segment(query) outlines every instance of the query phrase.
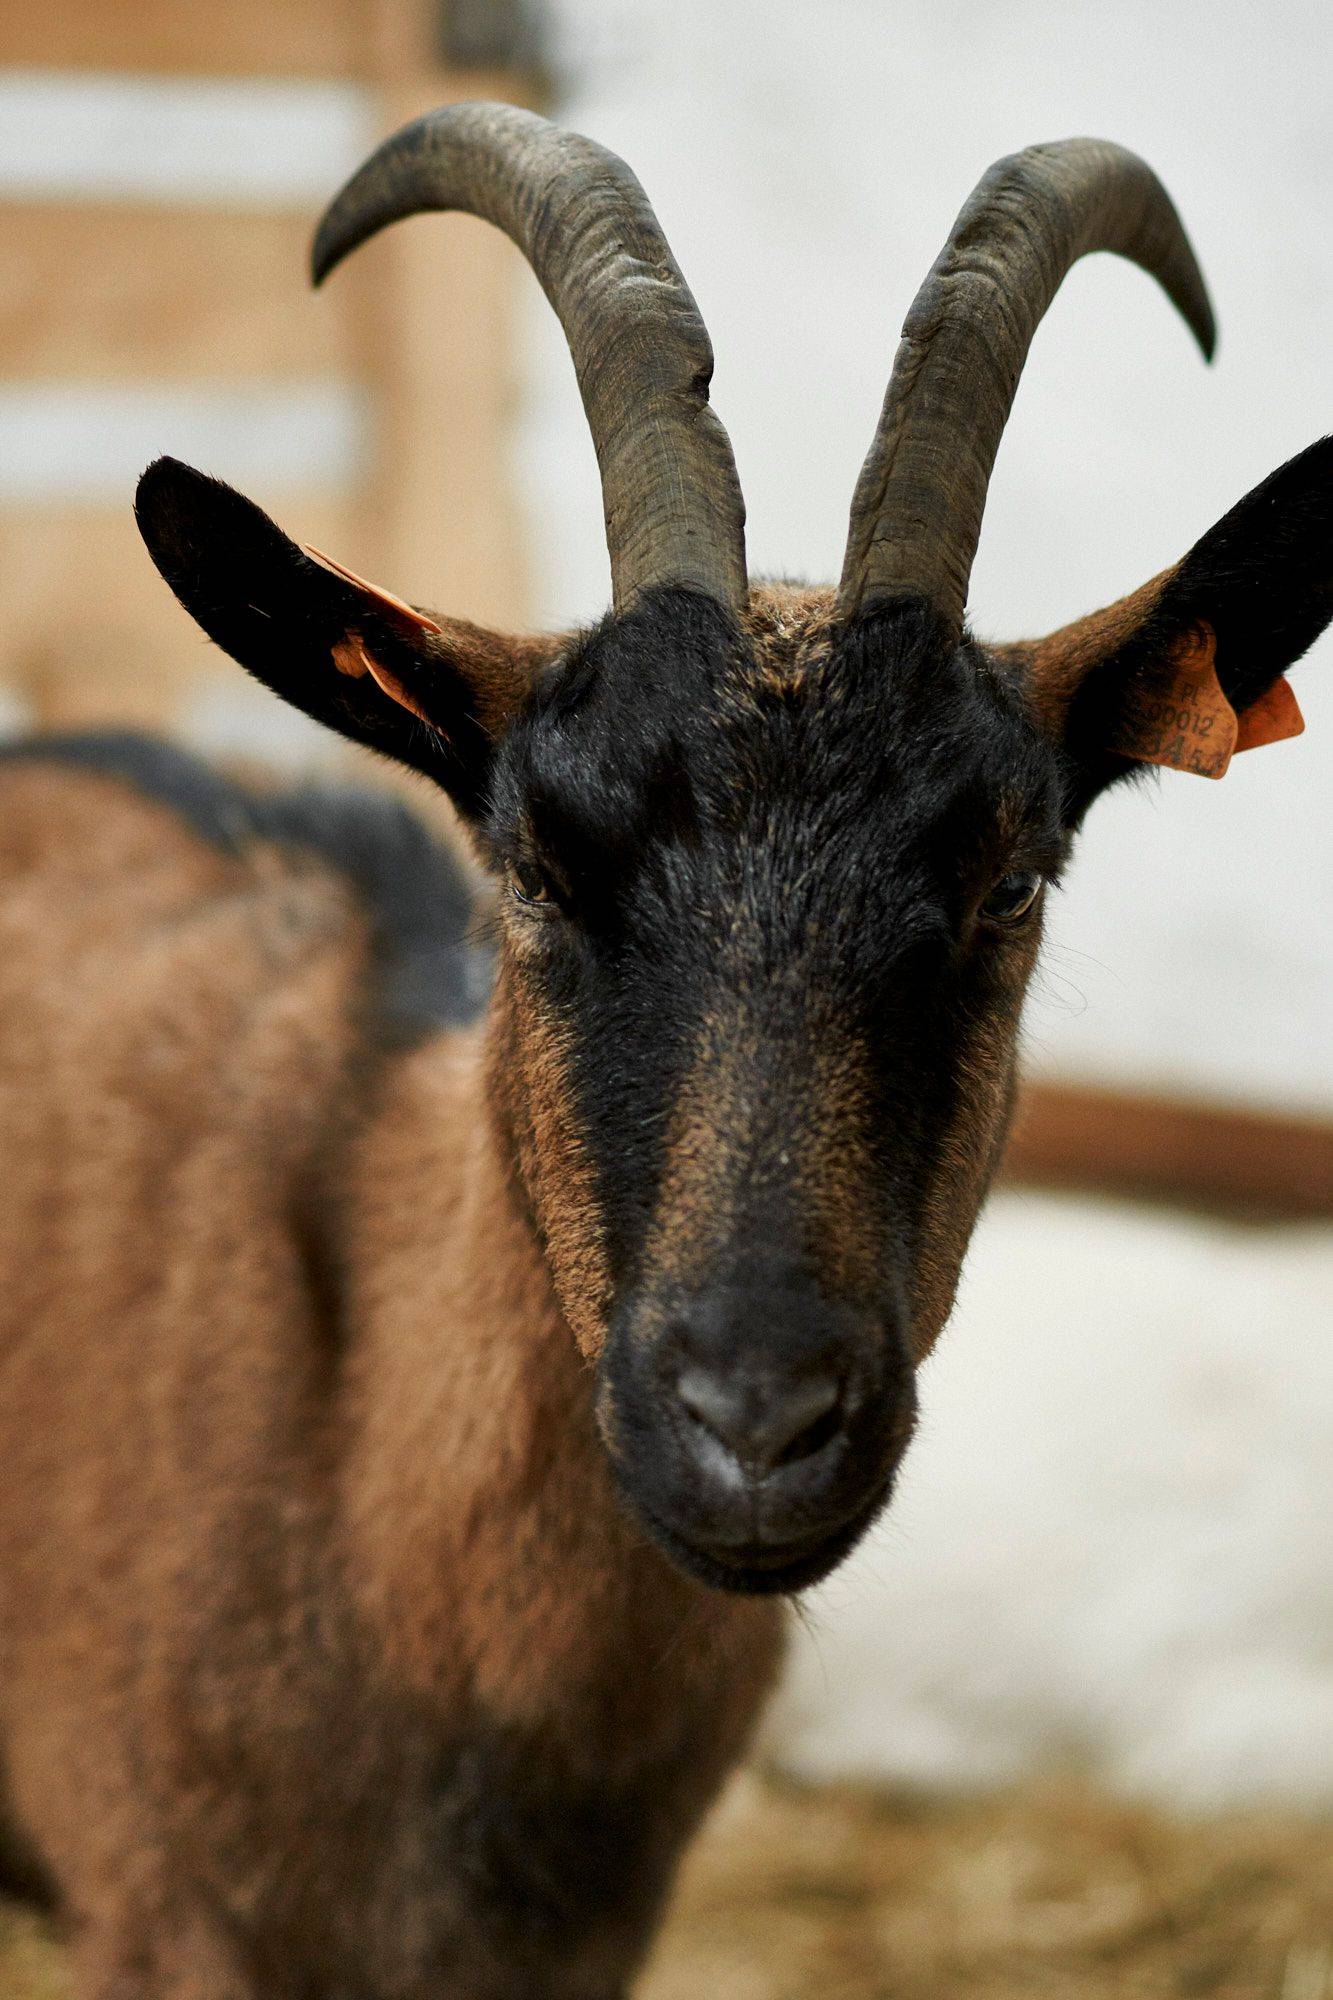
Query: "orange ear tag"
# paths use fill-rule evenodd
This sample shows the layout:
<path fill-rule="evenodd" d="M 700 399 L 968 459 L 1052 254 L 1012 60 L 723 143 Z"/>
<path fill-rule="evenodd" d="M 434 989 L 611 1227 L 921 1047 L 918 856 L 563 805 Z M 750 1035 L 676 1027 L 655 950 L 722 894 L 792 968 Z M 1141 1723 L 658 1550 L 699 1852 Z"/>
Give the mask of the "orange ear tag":
<path fill-rule="evenodd" d="M 1109 747 L 1134 759 L 1217 779 L 1225 774 L 1234 753 L 1299 734 L 1305 725 L 1290 684 L 1282 677 L 1238 717 L 1219 682 L 1215 667 L 1216 635 L 1208 624 L 1201 624 L 1178 644 L 1171 658 L 1169 678 L 1131 690 L 1130 704 Z"/>
<path fill-rule="evenodd" d="M 1128 706 L 1109 748 L 1136 760 L 1221 779 L 1237 746 L 1239 728 L 1237 716 L 1218 682 L 1215 665 L 1215 636 L 1208 625 L 1201 625 L 1176 645 L 1167 675 L 1155 677 L 1152 684 L 1130 687 Z"/>
<path fill-rule="evenodd" d="M 1284 675 L 1240 714 L 1236 750 L 1240 752 L 1300 735 L 1304 731 L 1305 722 L 1291 685 Z"/>

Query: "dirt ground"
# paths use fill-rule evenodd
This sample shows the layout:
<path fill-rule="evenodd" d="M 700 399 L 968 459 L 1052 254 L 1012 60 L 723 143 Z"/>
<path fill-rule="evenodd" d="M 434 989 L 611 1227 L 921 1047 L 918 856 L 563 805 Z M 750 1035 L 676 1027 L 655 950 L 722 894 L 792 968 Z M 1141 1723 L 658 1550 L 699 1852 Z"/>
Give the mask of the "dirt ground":
<path fill-rule="evenodd" d="M 1305 2000 L 1333 2000 L 1333 1827 L 1275 1813 L 1179 1822 L 1066 1785 L 1024 1791 L 983 1803 L 926 1806 L 849 1791 L 803 1792 L 746 1778 L 728 1799 L 687 1865 L 669 1924 L 637 2000 L 1058 2000 Z M 67 2000 L 60 1950 L 32 1919 L 0 1905 L 0 2000 Z"/>

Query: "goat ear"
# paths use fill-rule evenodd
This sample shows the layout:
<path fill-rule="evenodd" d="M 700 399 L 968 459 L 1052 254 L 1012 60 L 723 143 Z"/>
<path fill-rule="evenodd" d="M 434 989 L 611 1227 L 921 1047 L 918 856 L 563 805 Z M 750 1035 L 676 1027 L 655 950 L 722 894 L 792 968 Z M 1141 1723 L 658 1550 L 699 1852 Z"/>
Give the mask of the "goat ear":
<path fill-rule="evenodd" d="M 1303 720 L 1283 675 L 1333 619 L 1333 438 L 1327 438 L 1287 463 L 1247 496 L 1201 539 L 1181 562 L 1129 597 L 1036 643 L 994 649 L 998 657 L 1021 674 L 1041 726 L 1066 747 L 1074 763 L 1077 813 L 1106 785 L 1150 762 L 1220 778 L 1235 752 L 1299 733 Z"/>
<path fill-rule="evenodd" d="M 213 641 L 281 698 L 339 732 L 433 778 L 468 815 L 481 811 L 493 748 L 560 642 L 510 638 L 461 621 L 438 621 L 321 555 L 294 544 L 258 507 L 237 492 L 173 459 L 161 457 L 143 473 L 135 499 L 136 522 L 155 565 L 178 599 Z"/>

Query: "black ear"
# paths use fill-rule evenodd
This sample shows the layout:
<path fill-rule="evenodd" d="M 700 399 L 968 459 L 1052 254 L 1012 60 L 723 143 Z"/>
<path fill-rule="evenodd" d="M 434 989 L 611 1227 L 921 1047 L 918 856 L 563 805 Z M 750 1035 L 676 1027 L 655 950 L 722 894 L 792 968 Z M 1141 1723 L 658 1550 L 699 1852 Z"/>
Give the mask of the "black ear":
<path fill-rule="evenodd" d="M 1107 784 L 1153 761 L 1220 777 L 1232 752 L 1298 732 L 1301 718 L 1282 676 L 1333 619 L 1333 436 L 1311 446 L 1254 489 L 1196 544 L 1184 559 L 1133 596 L 1033 644 L 995 650 L 1021 671 L 1042 726 L 1062 741 L 1074 762 L 1078 809 Z"/>
<path fill-rule="evenodd" d="M 433 778 L 467 814 L 481 811 L 493 747 L 559 642 L 510 638 L 461 621 L 437 621 L 295 544 L 261 509 L 232 489 L 171 458 L 159 458 L 144 472 L 134 502 L 137 524 L 157 569 L 185 608 L 215 643 L 277 695 L 329 727 Z"/>
<path fill-rule="evenodd" d="M 1243 714 L 1308 648 L 1333 619 L 1333 437 L 1324 438 L 1285 464 L 1247 495 L 1204 536 L 1169 576 L 1153 621 L 1172 633 L 1205 620 L 1217 634 L 1216 663 L 1218 678 L 1234 709 Z"/>

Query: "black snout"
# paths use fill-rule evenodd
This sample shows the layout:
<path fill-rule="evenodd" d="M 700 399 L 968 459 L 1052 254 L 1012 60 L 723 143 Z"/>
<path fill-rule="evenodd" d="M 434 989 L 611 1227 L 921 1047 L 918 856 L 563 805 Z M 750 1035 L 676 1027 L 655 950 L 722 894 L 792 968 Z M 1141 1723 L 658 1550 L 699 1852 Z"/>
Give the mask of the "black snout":
<path fill-rule="evenodd" d="M 836 1433 L 842 1385 L 834 1374 L 822 1370 L 792 1377 L 775 1376 L 771 1371 L 688 1360 L 679 1373 L 676 1389 L 687 1416 L 733 1454 L 743 1471 L 756 1478 L 818 1451 Z"/>
<path fill-rule="evenodd" d="M 620 1484 L 656 1538 L 684 1568 L 721 1588 L 764 1591 L 799 1588 L 825 1572 L 855 1541 L 883 1502 L 913 1423 L 915 1400 L 900 1311 L 892 1299 L 864 1309 L 828 1297 L 801 1268 L 772 1267 L 683 1296 L 629 1299 L 602 1360 L 604 1432 Z"/>

